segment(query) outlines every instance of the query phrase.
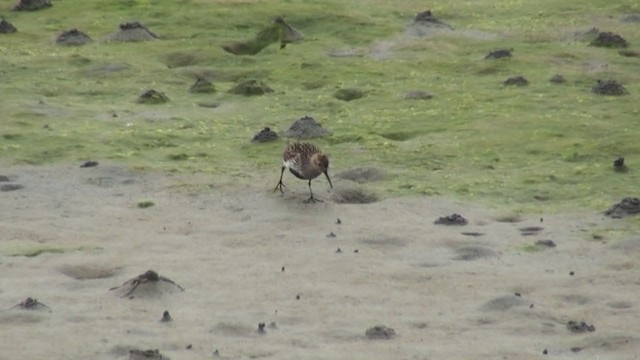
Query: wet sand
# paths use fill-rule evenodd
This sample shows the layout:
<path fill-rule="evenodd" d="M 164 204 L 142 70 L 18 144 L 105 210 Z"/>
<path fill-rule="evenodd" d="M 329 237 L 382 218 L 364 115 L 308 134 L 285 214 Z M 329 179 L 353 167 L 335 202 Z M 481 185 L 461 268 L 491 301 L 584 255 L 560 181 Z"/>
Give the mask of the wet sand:
<path fill-rule="evenodd" d="M 214 182 L 211 175 L 175 176 L 131 171 L 115 164 L 93 166 L 2 167 L 2 175 L 24 188 L 0 193 L 0 309 L 8 309 L 31 296 L 52 309 L 25 309 L 18 307 L 0 313 L 0 359 L 129 359 L 131 350 L 157 349 L 167 359 L 540 359 L 636 359 L 640 350 L 640 304 L 638 298 L 638 237 L 611 238 L 594 236 L 625 222 L 590 211 L 562 214 L 518 217 L 450 199 L 430 197 L 387 199 L 369 204 L 335 204 L 323 181 L 314 181 L 314 193 L 326 203 L 303 204 L 308 195 L 307 183 L 286 176 L 287 193 L 272 193 L 278 173 L 253 185 L 228 185 Z M 167 281 L 140 284 L 128 297 L 111 289 L 151 269 L 186 289 L 180 292 Z M 367 339 L 365 331 L 376 324 L 395 329 L 393 339 Z M 469 221 L 465 226 L 435 225 L 436 218 L 458 213 Z M 552 240 L 556 247 L 533 246 L 538 240 Z M 155 206 L 142 209 L 136 205 L 143 200 L 152 200 Z M 173 322 L 160 322 L 164 311 L 169 311 Z M 264 334 L 257 331 L 259 322 L 266 324 Z M 336 189 L 347 182 L 335 180 Z M 572 320 L 579 326 L 566 326 Z"/>

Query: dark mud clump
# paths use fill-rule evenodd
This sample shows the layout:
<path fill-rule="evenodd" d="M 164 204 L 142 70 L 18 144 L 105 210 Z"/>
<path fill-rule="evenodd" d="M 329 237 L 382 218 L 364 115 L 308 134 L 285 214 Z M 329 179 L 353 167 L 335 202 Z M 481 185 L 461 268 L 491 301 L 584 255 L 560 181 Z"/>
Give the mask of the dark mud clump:
<path fill-rule="evenodd" d="M 52 6 L 51 0 L 21 0 L 14 6 L 13 11 L 34 11 L 43 9 L 48 8 Z"/>
<path fill-rule="evenodd" d="M 334 94 L 334 97 L 339 100 L 346 101 L 350 101 L 362 98 L 366 95 L 366 92 L 362 90 L 358 89 L 350 88 L 344 88 L 346 89 L 341 89 L 337 90 Z"/>
<path fill-rule="evenodd" d="M 5 175 L 0 175 L 0 182 L 7 182 L 11 181 L 9 177 Z"/>
<path fill-rule="evenodd" d="M 605 215 L 614 218 L 621 218 L 637 214 L 640 214 L 640 198 L 633 197 L 627 197 L 620 202 L 615 204 L 604 212 Z"/>
<path fill-rule="evenodd" d="M 519 75 L 517 76 L 510 77 L 503 82 L 503 85 L 508 86 L 526 86 L 530 83 L 527 79 L 522 76 Z"/>
<path fill-rule="evenodd" d="M 213 93 L 216 91 L 214 85 L 209 81 L 208 80 L 201 77 L 198 77 L 195 82 L 190 88 L 189 91 L 193 93 Z"/>
<path fill-rule="evenodd" d="M 539 240 L 535 242 L 535 246 L 541 248 L 554 248 L 557 246 L 553 240 Z"/>
<path fill-rule="evenodd" d="M 56 40 L 56 44 L 66 46 L 77 46 L 84 45 L 93 41 L 87 34 L 75 28 L 64 32 L 58 36 Z"/>
<path fill-rule="evenodd" d="M 168 359 L 162 355 L 159 351 L 158 349 L 151 350 L 143 350 L 133 349 L 135 350 L 130 350 L 129 355 L 129 360 L 159 360 Z"/>
<path fill-rule="evenodd" d="M 17 30 L 15 26 L 4 19 L 5 18 L 0 17 L 0 33 L 5 33 L 5 34 L 9 33 L 13 33 L 17 32 Z"/>
<path fill-rule="evenodd" d="M 511 58 L 512 54 L 513 48 L 509 48 L 511 49 L 498 49 L 490 51 L 485 57 L 485 59 L 494 59 L 507 58 Z"/>
<path fill-rule="evenodd" d="M 121 42 L 133 42 L 155 40 L 160 39 L 157 35 L 151 31 L 139 22 L 135 21 L 120 24 L 119 30 L 113 33 L 108 35 L 105 39 L 106 41 Z"/>
<path fill-rule="evenodd" d="M 551 83 L 556 84 L 561 84 L 566 82 L 566 80 L 563 75 L 558 74 L 554 74 L 549 80 Z"/>
<path fill-rule="evenodd" d="M 568 321 L 566 325 L 568 330 L 572 332 L 573 333 L 578 333 L 593 332 L 595 331 L 595 327 L 594 325 L 590 325 L 584 322 L 570 321 Z"/>
<path fill-rule="evenodd" d="M 363 167 L 359 168 L 355 168 L 343 171 L 335 175 L 338 178 L 344 179 L 360 183 L 383 180 L 384 174 L 380 169 L 373 167 Z"/>
<path fill-rule="evenodd" d="M 434 223 L 440 225 L 467 225 L 468 221 L 462 216 L 458 214 L 452 214 L 452 215 L 441 217 L 435 220 Z"/>
<path fill-rule="evenodd" d="M 86 168 L 95 167 L 99 165 L 99 163 L 97 161 L 89 160 L 80 165 L 80 168 Z"/>
<path fill-rule="evenodd" d="M 629 94 L 628 90 L 623 86 L 615 80 L 598 80 L 595 86 L 590 90 L 594 93 L 600 95 L 616 96 L 620 96 Z"/>
<path fill-rule="evenodd" d="M 330 131 L 322 127 L 322 125 L 313 118 L 309 116 L 305 116 L 301 118 L 293 122 L 293 123 L 288 129 L 284 131 L 284 136 L 292 138 L 303 139 L 307 139 L 327 136 L 331 134 Z"/>
<path fill-rule="evenodd" d="M 613 167 L 616 172 L 627 172 L 628 170 L 628 168 L 626 164 L 625 165 L 625 161 L 624 157 L 618 157 L 613 163 Z"/>
<path fill-rule="evenodd" d="M 253 143 L 263 143 L 268 142 L 275 141 L 279 139 L 279 135 L 268 127 L 266 127 L 263 129 L 255 135 L 254 136 L 251 141 Z"/>
<path fill-rule="evenodd" d="M 347 204 L 363 204 L 372 203 L 378 201 L 378 198 L 375 194 L 360 187 L 342 187 L 335 191 L 333 195 L 333 199 L 336 203 Z"/>
<path fill-rule="evenodd" d="M 170 311 L 164 311 L 163 315 L 160 320 L 160 322 L 169 322 L 173 321 L 173 320 L 169 312 Z"/>
<path fill-rule="evenodd" d="M 229 93 L 246 96 L 254 96 L 263 95 L 268 93 L 272 93 L 274 90 L 263 82 L 264 81 L 253 79 L 242 81 L 240 83 L 236 84 L 233 88 L 229 90 Z"/>
<path fill-rule="evenodd" d="M 157 91 L 153 89 L 149 89 L 144 92 L 137 98 L 136 102 L 143 104 L 161 104 L 165 103 L 169 101 L 169 99 L 164 93 Z"/>
<path fill-rule="evenodd" d="M 368 339 L 376 340 L 381 339 L 386 339 L 386 340 L 394 338 L 396 334 L 394 329 L 383 325 L 377 325 L 372 327 L 371 327 L 366 330 L 365 335 Z"/>
<path fill-rule="evenodd" d="M 404 93 L 402 96 L 403 99 L 412 100 L 425 100 L 432 99 L 433 95 L 430 93 L 426 91 L 418 90 L 412 90 Z"/>
<path fill-rule="evenodd" d="M 596 38 L 592 41 L 590 43 L 591 46 L 603 47 L 612 48 L 628 48 L 628 42 L 624 38 L 617 34 L 610 32 L 600 32 Z"/>
<path fill-rule="evenodd" d="M 163 276 L 152 270 L 148 270 L 148 271 L 138 276 L 123 283 L 122 285 L 111 288 L 110 291 L 116 291 L 120 297 L 156 297 L 165 293 L 180 292 L 184 291 L 184 288 L 173 281 Z"/>
<path fill-rule="evenodd" d="M 442 30 L 449 31 L 453 30 L 453 27 L 437 18 L 430 10 L 426 10 L 426 11 L 416 14 L 414 20 L 407 29 L 407 34 L 419 37 L 426 36 L 430 34 L 435 30 Z"/>
<path fill-rule="evenodd" d="M 543 227 L 535 226 L 532 226 L 528 227 L 524 227 L 519 229 L 519 230 L 523 236 L 532 236 L 536 235 L 544 229 Z"/>

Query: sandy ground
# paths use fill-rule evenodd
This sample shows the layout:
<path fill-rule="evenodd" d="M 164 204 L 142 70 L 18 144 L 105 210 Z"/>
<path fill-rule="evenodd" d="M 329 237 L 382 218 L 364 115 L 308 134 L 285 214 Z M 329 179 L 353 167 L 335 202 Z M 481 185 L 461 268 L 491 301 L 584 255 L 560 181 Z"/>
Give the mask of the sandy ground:
<path fill-rule="evenodd" d="M 32 296 L 52 310 L 15 308 L 0 312 L 0 359 L 129 359 L 131 349 L 157 349 L 165 358 L 178 359 L 548 359 L 640 359 L 640 311 L 638 265 L 639 237 L 594 240 L 592 236 L 598 229 L 615 227 L 624 220 L 611 220 L 593 212 L 525 217 L 508 222 L 492 210 L 432 197 L 389 199 L 366 205 L 326 203 L 304 204 L 307 193 L 306 183 L 286 176 L 287 194 L 272 193 L 278 173 L 254 186 L 217 186 L 209 175 L 177 176 L 133 172 L 117 165 L 102 164 L 96 168 L 62 167 L 3 167 L 0 172 L 25 188 L 0 193 L 0 309 L 7 309 Z M 126 298 L 121 290 L 108 290 L 150 269 L 184 287 L 183 293 L 167 281 L 143 283 Z M 378 323 L 395 329 L 395 339 L 369 340 L 364 331 Z M 434 225 L 434 219 L 458 212 L 470 221 L 466 226 Z M 595 326 L 594 332 L 573 333 L 566 325 L 571 320 Z M 538 240 L 553 240 L 558 247 L 537 251 L 523 250 Z M 319 197 L 330 199 L 325 181 L 313 184 Z M 156 205 L 142 210 L 136 204 L 143 199 L 153 200 Z M 173 316 L 173 322 L 159 322 L 165 309 Z M 20 256 L 35 249 L 49 250 L 35 256 Z M 256 332 L 260 322 L 267 323 L 265 335 Z M 526 227 L 541 227 L 527 234 Z"/>

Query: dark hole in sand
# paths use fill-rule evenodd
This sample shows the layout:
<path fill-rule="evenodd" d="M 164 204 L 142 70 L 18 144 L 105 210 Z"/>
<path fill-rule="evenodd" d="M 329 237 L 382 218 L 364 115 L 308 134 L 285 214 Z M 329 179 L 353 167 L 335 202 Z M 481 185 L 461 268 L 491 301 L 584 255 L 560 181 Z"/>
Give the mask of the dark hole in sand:
<path fill-rule="evenodd" d="M 566 82 L 566 80 L 563 75 L 558 74 L 554 74 L 549 80 L 551 83 L 556 84 L 561 84 Z"/>
<path fill-rule="evenodd" d="M 503 82 L 503 85 L 508 86 L 526 86 L 530 83 L 527 79 L 520 75 L 516 76 L 510 77 Z"/>
<path fill-rule="evenodd" d="M 524 227 L 519 229 L 522 235 L 525 236 L 529 236 L 536 235 L 545 228 L 537 226 L 532 226 L 530 227 Z"/>
<path fill-rule="evenodd" d="M 615 80 L 598 80 L 596 84 L 592 87 L 591 91 L 596 94 L 601 95 L 618 96 L 625 95 L 629 94 L 628 90 L 623 86 Z"/>
<path fill-rule="evenodd" d="M 110 291 L 116 291 L 120 297 L 128 297 L 132 298 L 137 297 L 158 297 L 166 293 L 184 292 L 184 288 L 176 283 L 152 270 L 148 270 L 148 271 L 123 283 L 122 285 L 111 288 Z"/>
<path fill-rule="evenodd" d="M 164 93 L 157 91 L 153 89 L 149 89 L 144 92 L 137 98 L 136 102 L 143 104 L 161 104 L 165 103 L 169 101 L 169 99 Z"/>
<path fill-rule="evenodd" d="M 640 213 L 640 198 L 632 197 L 626 197 L 619 202 L 615 204 L 608 209 L 604 213 L 605 215 L 614 218 L 624 218 L 622 217 L 638 214 Z"/>
<path fill-rule="evenodd" d="M 7 182 L 11 181 L 9 177 L 5 175 L 0 175 L 0 182 Z"/>
<path fill-rule="evenodd" d="M 25 187 L 21 184 L 2 184 L 4 185 L 0 185 L 0 191 L 5 192 L 14 191 L 19 190 L 24 188 Z"/>
<path fill-rule="evenodd" d="M 259 132 L 255 134 L 251 141 L 253 143 L 263 143 L 268 142 L 275 141 L 279 139 L 279 135 L 269 127 L 265 127 Z"/>
<path fill-rule="evenodd" d="M 381 339 L 393 339 L 396 333 L 394 329 L 383 325 L 377 325 L 372 327 L 371 327 L 366 330 L 365 335 L 368 339 L 376 340 Z"/>
<path fill-rule="evenodd" d="M 75 28 L 64 32 L 57 37 L 56 42 L 58 45 L 71 46 L 75 46 L 84 45 L 93 41 L 87 34 Z"/>
<path fill-rule="evenodd" d="M 17 31 L 17 28 L 12 24 L 4 19 L 5 18 L 0 17 L 0 33 L 5 33 L 5 34 L 18 32 Z"/>
<path fill-rule="evenodd" d="M 468 221 L 462 216 L 458 214 L 454 213 L 454 214 L 446 216 L 440 217 L 434 221 L 435 224 L 442 225 L 467 225 Z"/>
<path fill-rule="evenodd" d="M 354 168 L 346 170 L 336 174 L 337 178 L 349 180 L 359 183 L 363 183 L 367 182 L 384 180 L 384 173 L 380 169 L 373 167 L 362 167 L 360 168 Z"/>
<path fill-rule="evenodd" d="M 194 83 L 190 88 L 189 91 L 193 93 L 213 93 L 216 91 L 214 86 L 211 82 L 204 78 L 200 77 L 198 77 Z"/>
<path fill-rule="evenodd" d="M 365 96 L 366 92 L 362 90 L 353 88 L 343 88 L 345 89 L 340 89 L 338 90 L 334 93 L 334 97 L 339 100 L 346 101 L 350 101 L 354 100 L 359 99 Z"/>
<path fill-rule="evenodd" d="M 274 90 L 263 82 L 264 81 L 253 79 L 242 81 L 229 90 L 229 93 L 246 96 L 256 96 L 274 92 Z"/>
<path fill-rule="evenodd" d="M 168 359 L 160 353 L 158 349 L 142 350 L 134 349 L 129 351 L 129 360 L 159 360 Z"/>
<path fill-rule="evenodd" d="M 484 258 L 493 257 L 495 256 L 495 253 L 490 249 L 484 247 L 478 246 L 465 246 L 454 250 L 456 255 L 452 260 L 465 261 L 472 261 Z"/>
<path fill-rule="evenodd" d="M 479 237 L 484 235 L 484 233 L 476 232 L 462 232 L 461 234 L 466 236 Z"/>
<path fill-rule="evenodd" d="M 613 48 L 628 48 L 628 42 L 621 36 L 612 32 L 600 32 L 596 38 L 589 44 L 592 46 Z"/>
<path fill-rule="evenodd" d="M 367 190 L 360 187 L 350 187 L 346 188 L 339 188 L 334 191 L 333 198 L 334 202 L 344 204 L 363 204 L 372 203 L 378 201 L 377 195 Z"/>
<path fill-rule="evenodd" d="M 505 49 L 507 48 L 504 48 L 500 49 L 496 49 L 489 52 L 485 57 L 485 59 L 494 59 L 507 58 L 511 58 L 512 54 L 513 48 Z"/>
<path fill-rule="evenodd" d="M 568 321 L 566 325 L 568 330 L 573 333 L 578 333 L 593 332 L 595 331 L 595 327 L 594 325 L 590 325 L 584 322 L 572 321 Z"/>
<path fill-rule="evenodd" d="M 121 23 L 118 31 L 108 35 L 105 38 L 106 41 L 119 42 L 133 42 L 155 40 L 160 38 L 156 34 L 151 31 L 138 21 L 131 22 Z"/>
<path fill-rule="evenodd" d="M 332 133 L 330 131 L 322 127 L 322 125 L 313 118 L 309 116 L 305 116 L 293 122 L 291 126 L 286 130 L 284 132 L 284 136 L 287 137 L 301 139 L 307 139 L 321 137 L 330 135 Z"/>
<path fill-rule="evenodd" d="M 426 91 L 418 90 L 412 90 L 410 91 L 406 91 L 402 96 L 403 99 L 412 100 L 425 100 L 432 99 L 433 95 L 430 93 Z"/>
<path fill-rule="evenodd" d="M 59 268 L 59 271 L 65 275 L 77 280 L 82 280 L 99 279 L 112 277 L 114 275 L 119 272 L 120 268 L 118 267 L 113 267 L 105 266 L 93 263 L 89 263 L 87 264 L 69 265 L 65 265 Z"/>
<path fill-rule="evenodd" d="M 21 0 L 14 6 L 13 11 L 34 11 L 44 9 L 52 6 L 51 0 Z"/>
<path fill-rule="evenodd" d="M 489 301 L 481 306 L 481 310 L 486 311 L 505 311 L 518 306 L 522 306 L 526 304 L 524 300 L 519 296 L 509 295 L 498 297 Z"/>

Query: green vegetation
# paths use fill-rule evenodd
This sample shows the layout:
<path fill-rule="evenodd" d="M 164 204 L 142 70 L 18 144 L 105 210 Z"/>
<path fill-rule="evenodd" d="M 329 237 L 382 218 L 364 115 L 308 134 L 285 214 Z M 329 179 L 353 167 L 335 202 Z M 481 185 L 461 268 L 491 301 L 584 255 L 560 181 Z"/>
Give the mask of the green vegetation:
<path fill-rule="evenodd" d="M 580 2 L 504 0 L 451 1 L 433 4 L 433 14 L 456 29 L 421 38 L 404 35 L 416 12 L 427 10 L 423 1 L 310 1 L 98 0 L 90 1 L 68 0 L 38 12 L 9 12 L 13 2 L 1 5 L 0 14 L 19 29 L 15 34 L 0 34 L 1 99 L 0 158 L 4 163 L 48 164 L 75 161 L 86 158 L 109 159 L 139 168 L 183 172 L 202 171 L 227 180 L 243 181 L 272 177 L 277 180 L 282 143 L 250 144 L 251 137 L 266 125 L 280 132 L 305 114 L 313 117 L 334 133 L 332 137 L 314 141 L 331 156 L 332 172 L 359 166 L 378 166 L 392 176 L 371 186 L 386 196 L 438 194 L 513 207 L 525 211 L 588 207 L 601 210 L 635 191 L 640 180 L 640 106 L 640 66 L 637 58 L 621 56 L 616 50 L 589 46 L 590 38 L 575 35 L 594 27 L 622 35 L 636 51 L 640 45 L 640 26 L 620 20 L 627 14 L 640 12 L 640 3 L 634 0 Z M 224 51 L 221 45 L 254 38 L 279 15 L 305 35 L 305 40 L 280 49 L 276 42 L 253 56 L 235 56 Z M 100 39 L 118 29 L 118 23 L 139 20 L 162 40 L 134 43 L 106 43 Z M 95 41 L 79 48 L 54 46 L 55 35 L 75 27 L 89 34 Z M 238 81 L 254 79 L 266 83 L 275 92 L 249 98 L 227 93 Z M 596 96 L 589 91 L 599 78 L 620 80 L 631 94 L 618 97 Z M 171 100 L 159 105 L 136 104 L 137 97 L 148 88 L 160 91 Z M 198 76 L 208 79 L 221 91 L 211 94 L 195 94 L 188 91 Z M 339 89 L 357 89 L 367 96 L 347 102 L 333 98 Z M 495 48 L 514 48 L 512 59 L 484 60 L 484 56 Z M 501 82 L 513 75 L 524 75 L 531 84 L 524 87 L 504 87 Z M 428 100 L 403 100 L 404 92 L 422 89 L 435 96 Z M 615 174 L 612 162 L 623 155 L 630 171 Z M 563 84 L 551 84 L 548 79 L 559 72 L 568 80 Z M 220 104 L 214 108 L 197 106 L 206 103 Z M 356 56 L 328 56 L 330 52 Z"/>
<path fill-rule="evenodd" d="M 151 207 L 155 205 L 156 204 L 152 201 L 148 200 L 142 200 L 137 203 L 137 207 L 142 209 Z"/>

